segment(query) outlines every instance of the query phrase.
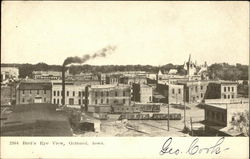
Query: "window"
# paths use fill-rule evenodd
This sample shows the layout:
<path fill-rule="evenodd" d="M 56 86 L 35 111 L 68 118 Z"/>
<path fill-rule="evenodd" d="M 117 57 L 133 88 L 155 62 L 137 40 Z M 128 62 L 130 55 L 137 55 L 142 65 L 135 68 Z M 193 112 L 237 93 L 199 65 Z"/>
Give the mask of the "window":
<path fill-rule="evenodd" d="M 203 98 L 203 93 L 201 93 L 201 98 Z"/>
<path fill-rule="evenodd" d="M 30 94 L 32 94 L 32 90 L 30 90 Z"/>
<path fill-rule="evenodd" d="M 26 99 L 22 98 L 22 102 L 25 102 L 25 100 Z"/>
<path fill-rule="evenodd" d="M 203 86 L 201 86 L 200 89 L 203 90 Z"/>
<path fill-rule="evenodd" d="M 44 102 L 46 103 L 46 98 L 44 98 Z"/>
<path fill-rule="evenodd" d="M 224 87 L 224 92 L 226 92 L 226 87 Z"/>
<path fill-rule="evenodd" d="M 79 105 L 81 105 L 81 99 L 78 100 Z"/>
<path fill-rule="evenodd" d="M 56 99 L 53 99 L 53 103 L 56 104 Z"/>
<path fill-rule="evenodd" d="M 106 103 L 109 104 L 109 99 L 106 99 Z"/>
<path fill-rule="evenodd" d="M 97 92 L 95 92 L 95 97 L 97 97 Z"/>
<path fill-rule="evenodd" d="M 149 98 L 149 101 L 151 101 L 151 95 Z"/>
<path fill-rule="evenodd" d="M 232 95 L 231 98 L 234 98 L 234 95 Z"/>
<path fill-rule="evenodd" d="M 123 103 L 124 105 L 126 101 L 124 100 L 126 99 L 123 99 Z"/>
<path fill-rule="evenodd" d="M 232 117 L 232 121 L 235 121 L 235 117 Z"/>
<path fill-rule="evenodd" d="M 116 98 L 118 94 L 116 91 L 115 94 Z"/>
<path fill-rule="evenodd" d="M 198 87 L 196 85 L 195 90 L 197 93 L 198 91 Z"/>
<path fill-rule="evenodd" d="M 83 104 L 85 104 L 85 100 L 83 98 L 82 103 Z"/>
<path fill-rule="evenodd" d="M 85 92 L 83 90 L 82 92 L 82 96 L 85 96 Z"/>
<path fill-rule="evenodd" d="M 103 97 L 103 92 L 101 92 L 101 96 Z"/>
<path fill-rule="evenodd" d="M 107 92 L 107 98 L 109 96 L 109 92 Z"/>
<path fill-rule="evenodd" d="M 74 99 L 73 98 L 69 98 L 69 105 L 74 105 Z"/>
<path fill-rule="evenodd" d="M 230 95 L 228 95 L 228 99 L 230 99 Z"/>
<path fill-rule="evenodd" d="M 123 91 L 123 96 L 125 96 L 125 91 Z"/>
<path fill-rule="evenodd" d="M 103 104 L 103 99 L 101 99 L 101 104 Z"/>
<path fill-rule="evenodd" d="M 228 87 L 228 91 L 230 92 L 230 87 Z"/>
<path fill-rule="evenodd" d="M 57 96 L 60 96 L 60 91 L 57 91 Z"/>
<path fill-rule="evenodd" d="M 97 98 L 95 101 L 95 104 L 97 104 Z"/>
<path fill-rule="evenodd" d="M 59 99 L 57 99 L 57 104 L 59 104 Z"/>
<path fill-rule="evenodd" d="M 75 96 L 75 91 L 73 91 L 73 96 Z"/>
<path fill-rule="evenodd" d="M 174 88 L 173 90 L 172 88 L 172 94 L 176 93 L 175 92 Z"/>
<path fill-rule="evenodd" d="M 181 94 L 181 89 L 178 89 L 178 93 Z"/>
<path fill-rule="evenodd" d="M 228 96 L 224 95 L 224 99 L 228 98 L 226 97 Z"/>
<path fill-rule="evenodd" d="M 232 87 L 232 92 L 234 92 L 234 87 Z"/>
<path fill-rule="evenodd" d="M 46 94 L 46 90 L 44 90 L 44 94 Z"/>
<path fill-rule="evenodd" d="M 39 90 L 37 90 L 37 95 L 39 95 Z"/>
<path fill-rule="evenodd" d="M 67 91 L 67 96 L 69 96 L 69 91 Z"/>
<path fill-rule="evenodd" d="M 25 90 L 23 90 L 23 94 L 25 94 Z"/>

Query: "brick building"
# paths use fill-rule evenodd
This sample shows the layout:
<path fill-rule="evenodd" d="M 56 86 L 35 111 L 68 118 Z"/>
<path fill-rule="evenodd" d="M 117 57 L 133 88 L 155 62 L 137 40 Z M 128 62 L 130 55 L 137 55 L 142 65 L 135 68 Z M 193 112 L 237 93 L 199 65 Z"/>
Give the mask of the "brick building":
<path fill-rule="evenodd" d="M 175 104 L 182 104 L 183 102 L 183 87 L 182 85 L 178 85 L 168 84 L 158 83 L 156 89 L 158 93 L 161 93 L 159 94 L 163 96 L 166 98 L 162 101 L 164 101 L 164 103 Z"/>
<path fill-rule="evenodd" d="M 111 108 L 111 106 L 122 106 L 120 105 L 129 106 L 131 103 L 131 86 L 127 85 L 123 85 L 119 84 L 120 85 L 94 85 L 86 87 L 86 92 L 88 92 L 86 98 L 86 100 L 89 102 L 86 102 L 86 108 L 91 107 L 106 106 Z"/>
<path fill-rule="evenodd" d="M 185 102 L 191 103 L 202 102 L 202 101 L 205 97 L 207 89 L 207 88 L 209 81 L 199 81 L 193 80 L 191 81 L 178 81 L 178 85 L 183 85 L 184 87 L 184 94 Z"/>
<path fill-rule="evenodd" d="M 237 104 L 207 104 L 204 106 L 205 112 L 205 118 L 204 122 L 205 126 L 205 130 L 207 134 L 212 136 L 215 135 L 225 135 L 236 136 L 242 133 L 234 127 L 233 122 L 240 119 L 240 115 L 244 113 L 249 111 L 249 103 L 239 103 Z"/>
<path fill-rule="evenodd" d="M 134 83 L 132 86 L 133 90 L 133 93 L 132 100 L 137 102 L 146 103 L 152 102 L 153 98 L 153 90 L 151 86 L 143 84 L 138 84 Z"/>
<path fill-rule="evenodd" d="M 16 96 L 16 104 L 21 104 L 40 103 L 51 103 L 51 99 L 52 95 L 51 92 L 52 86 L 50 82 L 21 82 L 17 85 Z"/>
<path fill-rule="evenodd" d="M 77 84 L 73 82 L 65 82 L 65 103 L 66 105 L 75 106 L 73 105 L 81 106 L 85 104 L 85 89 L 86 85 Z M 57 104 L 61 105 L 62 103 L 62 82 L 52 82 L 52 102 L 53 104 Z"/>
<path fill-rule="evenodd" d="M 208 84 L 208 86 L 206 94 L 206 99 L 232 99 L 237 98 L 237 82 L 227 81 L 213 81 Z"/>

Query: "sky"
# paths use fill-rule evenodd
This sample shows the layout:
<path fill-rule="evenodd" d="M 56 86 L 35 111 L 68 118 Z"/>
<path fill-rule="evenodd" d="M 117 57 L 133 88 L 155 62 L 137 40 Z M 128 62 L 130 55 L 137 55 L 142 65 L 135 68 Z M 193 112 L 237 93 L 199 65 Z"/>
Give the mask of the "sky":
<path fill-rule="evenodd" d="M 190 53 L 193 60 L 202 65 L 206 60 L 208 64 L 225 62 L 232 64 L 240 63 L 245 64 L 249 64 L 249 5 L 248 1 L 242 2 L 196 2 L 192 1 L 186 2 L 155 2 L 151 1 L 137 2 L 126 1 L 122 2 L 88 2 L 80 1 L 76 2 L 62 1 L 58 2 L 52 1 L 17 1 L 11 2 L 2 2 L 1 39 L 1 63 L 28 63 L 35 64 L 41 62 L 49 64 L 62 64 L 65 59 L 70 56 L 82 56 L 86 54 L 92 54 L 108 45 L 112 45 L 117 47 L 114 53 L 104 58 L 98 58 L 90 60 L 85 64 L 98 65 L 124 65 L 131 64 L 152 65 L 157 66 L 170 63 L 177 64 L 182 64 L 188 59 Z"/>

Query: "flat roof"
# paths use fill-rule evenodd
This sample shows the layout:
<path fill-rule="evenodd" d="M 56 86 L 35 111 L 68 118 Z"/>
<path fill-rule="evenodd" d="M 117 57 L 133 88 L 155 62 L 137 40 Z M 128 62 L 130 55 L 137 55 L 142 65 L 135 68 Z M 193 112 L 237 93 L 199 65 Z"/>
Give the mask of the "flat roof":
<path fill-rule="evenodd" d="M 67 116 L 62 112 L 56 112 L 56 105 L 52 104 L 45 104 L 42 103 L 38 104 L 24 104 L 16 105 L 13 110 L 13 111 L 8 117 L 6 121 L 4 121 L 3 126 L 1 130 L 1 135 L 4 136 L 71 136 L 73 135 Z"/>
<path fill-rule="evenodd" d="M 245 108 L 247 110 L 249 110 L 249 103 L 241 103 L 243 104 L 239 103 L 236 104 L 234 103 L 230 104 L 205 104 L 208 106 L 217 108 L 226 109 L 231 109 L 240 108 L 244 109 Z"/>
<path fill-rule="evenodd" d="M 42 82 L 32 83 L 27 83 L 21 82 L 19 85 L 18 89 L 23 90 L 50 90 L 52 87 L 51 83 Z"/>

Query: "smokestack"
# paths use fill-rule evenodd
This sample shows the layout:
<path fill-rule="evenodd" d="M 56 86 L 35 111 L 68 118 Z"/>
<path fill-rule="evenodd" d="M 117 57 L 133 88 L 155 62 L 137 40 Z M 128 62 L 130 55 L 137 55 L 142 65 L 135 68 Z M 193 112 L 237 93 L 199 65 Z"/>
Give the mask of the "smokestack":
<path fill-rule="evenodd" d="M 82 56 L 84 57 L 76 57 L 78 56 L 73 57 L 69 57 L 64 60 L 62 67 L 62 105 L 64 105 L 66 104 L 65 99 L 65 75 L 66 67 L 73 65 L 78 64 L 78 65 L 84 63 L 89 60 L 92 59 L 96 58 L 97 57 L 105 57 L 109 54 L 114 52 L 116 48 L 115 46 L 110 46 L 110 45 L 98 51 L 92 55 L 87 55 L 89 54 Z"/>

